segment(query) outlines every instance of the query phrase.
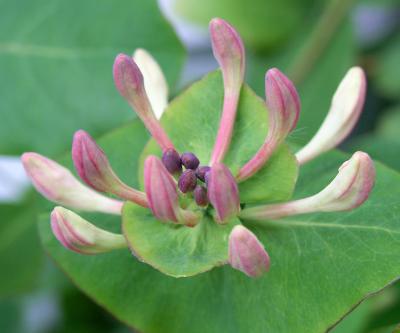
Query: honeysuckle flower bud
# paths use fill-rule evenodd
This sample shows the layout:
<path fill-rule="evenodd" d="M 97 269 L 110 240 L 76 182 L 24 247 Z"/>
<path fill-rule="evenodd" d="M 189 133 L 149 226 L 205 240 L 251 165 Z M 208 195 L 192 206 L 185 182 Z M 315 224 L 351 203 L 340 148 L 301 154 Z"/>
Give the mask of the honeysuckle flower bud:
<path fill-rule="evenodd" d="M 214 18 L 209 24 L 213 53 L 221 68 L 224 82 L 224 101 L 222 114 L 214 148 L 213 151 L 210 164 L 222 161 L 228 149 L 231 140 L 239 97 L 244 78 L 245 68 L 245 56 L 243 44 L 235 29 L 225 21 L 219 18 Z"/>
<path fill-rule="evenodd" d="M 274 68 L 267 71 L 265 79 L 265 84 L 266 102 L 269 112 L 269 130 L 264 143 L 252 159 L 241 168 L 237 176 L 238 181 L 242 181 L 250 177 L 263 167 L 278 146 L 284 141 L 287 136 L 296 126 L 299 117 L 300 109 L 300 100 L 295 87 L 291 81 L 281 72 L 278 69 Z"/>
<path fill-rule="evenodd" d="M 368 197 L 373 187 L 375 179 L 375 169 L 372 161 L 368 154 L 361 152 L 356 152 L 353 156 L 340 167 L 338 175 L 334 179 L 324 190 L 313 196 L 285 203 L 273 204 L 249 208 L 242 211 L 240 215 L 243 219 L 261 220 L 281 218 L 282 217 L 307 213 L 316 212 L 327 212 L 351 210 L 361 205 Z"/>
<path fill-rule="evenodd" d="M 171 148 L 164 151 L 162 157 L 162 161 L 164 165 L 171 174 L 177 174 L 181 172 L 182 170 L 182 165 L 180 156 L 176 150 L 172 148 Z"/>
<path fill-rule="evenodd" d="M 207 190 L 204 186 L 200 185 L 197 185 L 193 193 L 196 204 L 200 206 L 207 206 L 209 202 L 208 197 Z"/>
<path fill-rule="evenodd" d="M 199 159 L 192 153 L 190 152 L 186 152 L 181 155 L 181 160 L 183 165 L 188 169 L 196 170 L 200 163 Z"/>
<path fill-rule="evenodd" d="M 364 71 L 359 67 L 353 67 L 347 73 L 339 85 L 333 97 L 329 112 L 318 131 L 308 144 L 295 154 L 299 163 L 303 164 L 311 160 L 321 154 L 337 146 L 348 136 L 358 120 L 364 104 L 366 92 L 366 79 Z"/>
<path fill-rule="evenodd" d="M 93 211 L 119 215 L 121 214 L 123 202 L 109 198 L 98 193 L 80 183 L 72 174 L 69 170 L 54 161 L 36 153 L 29 152 L 22 155 L 21 160 L 25 170 L 28 176 L 31 180 L 36 190 L 49 200 L 68 207 L 74 209 L 85 211 Z"/>
<path fill-rule="evenodd" d="M 140 48 L 135 50 L 133 58 L 143 75 L 144 79 L 144 87 L 155 115 L 157 119 L 160 119 L 162 115 L 168 104 L 168 86 L 164 75 L 162 70 L 159 65 L 153 57 L 145 50 Z"/>
<path fill-rule="evenodd" d="M 162 221 L 171 221 L 184 224 L 189 226 L 193 226 L 198 223 L 198 218 L 195 213 L 180 208 L 179 203 L 179 198 L 175 181 L 163 164 L 156 156 L 151 155 L 145 160 L 144 173 L 144 182 L 146 194 L 148 199 L 149 205 L 155 217 Z"/>
<path fill-rule="evenodd" d="M 196 169 L 196 174 L 199 180 L 205 182 L 205 177 L 206 173 L 210 171 L 211 168 L 208 166 L 201 166 Z"/>
<path fill-rule="evenodd" d="M 236 181 L 229 169 L 221 163 L 215 163 L 211 169 L 207 174 L 209 178 L 207 183 L 208 187 L 208 195 L 210 203 L 212 204 L 216 212 L 217 223 L 227 223 L 231 217 L 235 216 L 239 213 L 240 207 L 239 193 Z"/>
<path fill-rule="evenodd" d="M 144 207 L 148 207 L 148 205 L 145 193 L 134 189 L 123 183 L 113 171 L 107 157 L 101 148 L 96 143 L 89 134 L 82 130 L 80 130 L 75 133 L 72 147 L 72 158 L 76 169 L 81 179 L 87 184 L 98 191 L 112 193 L 120 197 L 138 204 Z"/>
<path fill-rule="evenodd" d="M 51 227 L 55 236 L 62 245 L 68 249 L 83 254 L 95 254 L 107 252 L 117 249 L 128 247 L 126 241 L 123 235 L 112 233 L 97 227 L 73 212 L 62 207 L 55 207 L 51 214 Z"/>
<path fill-rule="evenodd" d="M 138 66 L 133 59 L 133 58 L 123 54 L 119 54 L 115 59 L 113 71 L 115 84 L 119 92 L 127 101 L 141 119 L 148 130 L 159 145 L 163 150 L 174 147 L 172 143 L 158 121 L 154 114 L 148 97 L 145 89 L 143 76 Z"/>
<path fill-rule="evenodd" d="M 253 233 L 242 225 L 238 225 L 233 228 L 229 237 L 229 262 L 232 267 L 243 272 L 250 277 L 258 277 L 267 272 L 270 266 L 270 259 L 268 254 L 261 243 Z"/>
<path fill-rule="evenodd" d="M 194 170 L 188 169 L 189 170 L 184 171 L 180 177 L 179 176 L 178 185 L 179 189 L 184 193 L 192 192 L 195 188 L 197 184 L 197 178 L 196 174 Z"/>

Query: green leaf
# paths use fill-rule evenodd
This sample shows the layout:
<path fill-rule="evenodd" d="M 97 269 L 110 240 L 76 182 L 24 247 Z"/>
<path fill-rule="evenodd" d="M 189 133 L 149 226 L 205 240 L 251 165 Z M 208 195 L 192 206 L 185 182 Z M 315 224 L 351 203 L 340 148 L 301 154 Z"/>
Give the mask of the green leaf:
<path fill-rule="evenodd" d="M 125 205 L 123 213 L 123 229 L 131 250 L 137 257 L 164 273 L 176 277 L 186 277 L 201 273 L 226 263 L 228 259 L 228 237 L 233 227 L 239 223 L 239 221 L 231 222 L 226 225 L 218 225 L 210 216 L 205 215 L 196 227 L 190 228 L 180 225 L 174 225 L 170 223 L 163 223 L 155 219 L 151 212 L 147 209 L 129 203 Z"/>
<path fill-rule="evenodd" d="M 0 152 L 4 154 L 18 154 L 24 151 L 33 150 L 45 154 L 58 154 L 65 151 L 70 144 L 73 132 L 82 127 L 96 137 L 134 117 L 133 113 L 114 87 L 112 76 L 112 67 L 115 56 L 122 51 L 130 55 L 137 47 L 148 49 L 159 62 L 165 73 L 170 85 L 175 83 L 184 60 L 184 50 L 168 23 L 160 14 L 156 1 L 126 0 L 90 0 L 82 1 L 40 0 L 36 1 L 18 0 L 11 3 L 1 2 L 0 9 L 3 15 L 0 25 L 0 65 L 2 77 L 8 78 L 0 83 L 1 100 L 0 105 Z"/>
<path fill-rule="evenodd" d="M 325 331 L 339 320 L 363 299 L 400 277 L 399 253 L 400 249 L 400 226 L 398 219 L 400 208 L 398 201 L 400 194 L 400 175 L 377 163 L 377 182 L 371 197 L 363 206 L 350 212 L 305 215 L 285 220 L 256 225 L 244 222 L 261 240 L 270 254 L 272 264 L 269 273 L 259 279 L 251 279 L 227 266 L 219 267 L 194 277 L 179 279 L 166 276 L 150 266 L 135 259 L 128 250 L 120 250 L 102 255 L 84 256 L 69 251 L 62 247 L 51 233 L 47 213 L 39 223 L 41 237 L 45 248 L 76 284 L 98 303 L 105 307 L 119 319 L 145 333 L 170 332 L 212 333 L 217 332 L 278 332 L 317 333 Z M 296 198 L 311 195 L 322 189 L 337 173 L 337 169 L 348 156 L 338 153 L 330 153 L 302 167 Z M 90 219 L 100 226 L 113 231 L 121 231 L 117 218 L 104 216 L 94 217 Z M 122 148 L 115 146 L 116 153 Z"/>
<path fill-rule="evenodd" d="M 208 75 L 194 84 L 171 103 L 162 118 L 162 124 L 178 151 L 182 152 L 189 151 L 194 152 L 203 165 L 207 165 L 210 159 L 216 136 L 218 130 L 223 101 L 223 84 L 219 70 Z M 244 86 L 242 90 L 232 141 L 224 162 L 234 174 L 254 155 L 264 142 L 268 128 L 268 113 L 264 102 L 251 91 L 248 87 Z M 256 177 L 239 184 L 239 189 L 241 202 L 249 203 L 286 200 L 290 198 L 297 178 L 297 162 L 287 146 L 283 145 L 258 173 Z M 145 157 L 152 153 L 160 157 L 162 153 L 155 141 L 151 140 L 144 150 L 140 160 L 140 172 L 141 188 L 143 188 L 143 167 Z"/>
<path fill-rule="evenodd" d="M 194 0 L 178 0 L 175 5 L 177 12 L 188 20 L 206 26 L 213 17 L 220 17 L 229 21 L 239 31 L 245 42 L 255 48 L 263 50 L 270 48 L 284 41 L 299 27 L 310 9 L 312 1 L 308 0 L 300 2 L 293 0 L 249 0 L 245 3 L 240 0 L 221 0 L 217 1 L 209 0 L 204 0 L 201 2 Z"/>
<path fill-rule="evenodd" d="M 400 38 L 397 33 L 394 39 L 381 51 L 377 54 L 376 59 L 377 64 L 375 74 L 375 82 L 377 86 L 381 93 L 388 97 L 397 99 L 399 98 L 400 82 L 400 72 L 398 62 L 400 55 Z"/>
<path fill-rule="evenodd" d="M 36 226 L 36 219 L 37 209 L 32 201 L 11 205 L 0 205 L 0 214 L 1 218 L 0 229 L 0 263 L 1 267 L 0 282 L 0 296 L 12 295 L 26 291 L 34 286 L 41 267 L 43 253 L 41 248 Z"/>

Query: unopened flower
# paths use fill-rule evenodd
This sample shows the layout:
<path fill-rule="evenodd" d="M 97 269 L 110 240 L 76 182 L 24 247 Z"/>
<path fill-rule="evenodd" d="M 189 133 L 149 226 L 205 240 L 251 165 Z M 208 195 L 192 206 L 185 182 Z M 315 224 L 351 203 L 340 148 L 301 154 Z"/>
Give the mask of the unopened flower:
<path fill-rule="evenodd" d="M 159 65 L 153 57 L 146 50 L 142 49 L 137 49 L 134 53 L 133 58 L 140 70 L 143 75 L 144 79 L 144 87 L 156 118 L 160 119 L 164 111 L 168 104 L 168 86 L 164 75 Z"/>
<path fill-rule="evenodd" d="M 159 219 L 163 221 L 171 221 L 192 226 L 198 223 L 196 214 L 190 211 L 186 211 L 179 206 L 179 198 L 177 188 L 175 181 L 163 164 L 156 156 L 148 156 L 145 162 L 145 172 L 144 177 L 145 185 L 145 189 L 150 207 L 154 215 Z"/>
<path fill-rule="evenodd" d="M 210 163 L 212 165 L 217 162 L 222 161 L 229 147 L 232 135 L 241 88 L 244 79 L 245 57 L 243 43 L 234 28 L 225 21 L 216 17 L 210 23 L 210 31 L 213 53 L 221 68 L 224 84 L 224 101 L 222 114 L 219 128 Z"/>
<path fill-rule="evenodd" d="M 269 270 L 270 264 L 270 259 L 262 244 L 253 233 L 246 228 L 240 225 L 234 227 L 229 237 L 229 264 L 234 268 L 241 271 L 251 277 L 258 277 Z"/>
<path fill-rule="evenodd" d="M 90 186 L 98 191 L 112 193 L 120 197 L 138 204 L 144 207 L 148 206 L 145 193 L 136 190 L 123 183 L 113 171 L 107 157 L 101 148 L 96 143 L 89 134 L 82 130 L 75 132 L 72 148 L 72 156 L 76 170 L 81 178 L 83 180 Z"/>
<path fill-rule="evenodd" d="M 172 143 L 156 118 L 145 89 L 143 76 L 138 66 L 132 58 L 123 54 L 119 54 L 114 63 L 114 70 L 113 68 L 115 85 L 120 93 L 127 101 L 141 119 L 148 130 L 163 150 L 174 147 Z"/>
<path fill-rule="evenodd" d="M 375 178 L 375 169 L 372 161 L 368 154 L 361 152 L 356 152 L 351 159 L 347 161 L 340 167 L 338 175 L 334 179 L 326 188 L 317 194 L 303 199 L 288 202 L 280 204 L 273 204 L 255 207 L 243 210 L 241 214 L 242 218 L 254 220 L 260 220 L 281 218 L 286 216 L 317 212 L 328 212 L 350 210 L 355 208 L 362 204 L 368 197 L 373 187 Z"/>
<path fill-rule="evenodd" d="M 318 131 L 308 144 L 296 153 L 296 157 L 300 164 L 302 164 L 335 147 L 341 143 L 351 132 L 359 118 L 364 104 L 366 92 L 366 80 L 364 71 L 358 67 L 353 67 L 347 73 L 338 87 L 333 97 L 330 109 L 323 123 Z"/>
<path fill-rule="evenodd" d="M 208 194 L 210 203 L 212 204 L 216 211 L 218 223 L 228 223 L 230 218 L 236 216 L 240 210 L 240 204 L 238 187 L 234 177 L 228 168 L 223 163 L 215 163 L 212 167 L 209 173 L 209 177 L 207 185 L 208 187 Z"/>
<path fill-rule="evenodd" d="M 269 113 L 269 130 L 265 141 L 253 158 L 244 165 L 239 171 L 237 178 L 239 182 L 249 178 L 265 165 L 268 160 L 279 145 L 284 141 L 287 136 L 296 126 L 300 111 L 300 102 L 298 94 L 292 82 L 282 73 L 278 69 L 274 68 L 267 71 L 265 79 L 265 84 L 266 102 Z"/>
<path fill-rule="evenodd" d="M 161 148 L 161 152 L 151 151 L 160 156 L 148 155 L 144 163 L 144 193 L 125 185 L 114 172 L 104 152 L 86 132 L 78 131 L 74 138 L 72 153 L 75 166 L 81 178 L 96 191 L 108 192 L 142 207 L 136 207 L 130 204 L 125 205 L 124 212 L 128 211 L 139 216 L 131 226 L 138 227 L 143 216 L 151 228 L 157 223 L 165 223 L 158 229 L 170 233 L 164 238 L 175 241 L 177 251 L 167 253 L 180 253 L 181 246 L 185 248 L 185 258 L 167 258 L 169 263 L 182 263 L 175 273 L 174 268 L 161 269 L 160 261 L 160 248 L 151 249 L 152 241 L 145 239 L 134 247 L 147 247 L 139 258 L 166 273 L 175 276 L 187 276 L 201 272 L 219 264 L 229 262 L 231 266 L 252 277 L 259 276 L 269 270 L 270 259 L 264 247 L 253 233 L 241 225 L 242 219 L 249 223 L 253 220 L 264 221 L 303 213 L 340 211 L 356 208 L 367 199 L 374 183 L 375 173 L 373 162 L 366 153 L 358 152 L 339 169 L 339 174 L 325 189 L 313 196 L 298 200 L 257 206 L 252 202 L 241 202 L 238 183 L 257 175 L 257 182 L 263 182 L 263 173 L 256 174 L 269 162 L 271 156 L 284 142 L 288 135 L 296 126 L 300 110 L 300 100 L 293 83 L 276 68 L 267 71 L 265 78 L 266 111 L 269 115 L 269 128 L 264 142 L 254 156 L 242 165 L 223 163 L 230 146 L 244 74 L 245 61 L 244 48 L 239 36 L 232 26 L 220 19 L 213 19 L 210 24 L 213 52 L 221 68 L 224 88 L 224 99 L 219 127 L 209 164 L 195 156 L 208 156 L 206 151 L 195 152 L 196 145 L 188 145 L 194 152 L 183 152 L 175 147 L 158 120 L 167 102 L 167 88 L 161 70 L 149 54 L 139 49 L 133 57 L 119 54 L 114 62 L 114 78 L 117 89 L 139 116 L 154 139 Z M 21 156 L 26 170 L 37 190 L 50 200 L 74 209 L 98 211 L 115 214 L 121 213 L 122 202 L 104 196 L 78 182 L 69 171 L 55 162 L 34 153 L 28 153 Z M 352 68 L 340 85 L 333 99 L 331 110 L 318 133 L 296 156 L 301 164 L 334 147 L 344 139 L 353 127 L 360 113 L 365 95 L 365 76 L 360 68 Z M 64 246 L 82 253 L 98 253 L 126 246 L 124 237 L 101 230 L 68 210 L 58 207 L 52 212 L 51 223 L 54 234 Z M 207 242 L 223 242 L 224 251 L 216 252 L 221 247 Z M 156 236 L 158 247 L 165 236 L 161 233 Z M 125 237 L 131 243 L 131 234 L 124 229 Z M 204 266 L 196 270 L 194 266 L 205 261 Z M 187 262 L 195 255 L 196 263 Z M 152 237 L 147 232 L 139 237 Z M 184 122 L 183 126 L 192 126 Z M 179 146 L 185 146 L 182 140 Z"/>
<path fill-rule="evenodd" d="M 112 251 L 113 250 L 127 247 L 126 241 L 123 235 L 112 233 L 97 227 L 82 218 L 73 212 L 62 207 L 55 207 L 51 214 L 51 227 L 55 236 L 63 246 L 73 251 L 84 254 L 95 254 Z"/>
<path fill-rule="evenodd" d="M 98 193 L 80 183 L 72 174 L 70 171 L 56 162 L 36 153 L 24 153 L 21 158 L 22 163 L 26 172 L 36 189 L 40 193 L 49 200 L 70 208 L 85 211 L 95 211 L 120 215 L 123 202 L 109 198 Z"/>

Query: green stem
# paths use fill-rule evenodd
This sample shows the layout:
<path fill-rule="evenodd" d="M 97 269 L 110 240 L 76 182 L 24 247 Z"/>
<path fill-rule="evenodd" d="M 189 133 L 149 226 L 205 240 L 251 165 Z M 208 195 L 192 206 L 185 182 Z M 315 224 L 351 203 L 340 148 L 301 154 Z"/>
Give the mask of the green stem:
<path fill-rule="evenodd" d="M 289 75 L 294 83 L 297 84 L 303 82 L 306 77 L 325 50 L 348 12 L 354 1 L 355 0 L 332 0 L 327 5 L 324 11 L 315 26 L 310 36 L 294 62 L 290 67 L 288 71 Z"/>

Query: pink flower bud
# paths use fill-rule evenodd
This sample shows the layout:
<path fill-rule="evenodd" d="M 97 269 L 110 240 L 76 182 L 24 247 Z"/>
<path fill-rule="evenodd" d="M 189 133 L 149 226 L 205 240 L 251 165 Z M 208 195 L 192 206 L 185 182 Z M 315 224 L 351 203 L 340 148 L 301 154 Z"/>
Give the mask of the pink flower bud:
<path fill-rule="evenodd" d="M 300 100 L 296 89 L 291 81 L 281 72 L 277 68 L 272 68 L 266 74 L 265 82 L 266 96 L 266 102 L 269 113 L 269 130 L 264 143 L 252 159 L 241 168 L 237 176 L 237 181 L 244 181 L 253 175 L 262 168 L 279 145 L 284 141 L 287 136 L 296 126 L 299 117 L 300 109 Z"/>
<path fill-rule="evenodd" d="M 115 59 L 113 71 L 115 84 L 119 92 L 127 101 L 141 119 L 148 130 L 163 150 L 174 147 L 172 143 L 156 118 L 154 114 L 149 100 L 145 90 L 143 76 L 138 66 L 132 58 L 123 54 L 119 54 Z"/>
<path fill-rule="evenodd" d="M 264 247 L 254 234 L 242 225 L 236 225 L 233 229 L 229 237 L 229 262 L 232 267 L 242 272 L 251 277 L 258 277 L 265 273 L 269 270 L 270 260 L 268 253 L 265 251 Z"/>
<path fill-rule="evenodd" d="M 55 236 L 63 246 L 70 250 L 83 254 L 95 254 L 107 252 L 117 249 L 126 248 L 127 244 L 124 237 L 121 235 L 112 233 L 97 227 L 82 218 L 73 212 L 61 207 L 55 207 L 51 214 L 51 227 Z"/>
<path fill-rule="evenodd" d="M 296 153 L 296 157 L 299 163 L 303 164 L 313 159 L 319 155 L 339 145 L 351 132 L 359 118 L 364 104 L 366 92 L 366 80 L 364 71 L 358 67 L 353 67 L 347 73 L 338 87 L 333 97 L 329 112 L 319 130 L 306 146 Z"/>
<path fill-rule="evenodd" d="M 373 187 L 375 179 L 375 169 L 372 161 L 368 154 L 361 152 L 356 152 L 351 159 L 346 162 L 340 167 L 338 175 L 334 179 L 324 190 L 313 196 L 302 199 L 280 204 L 273 204 L 249 208 L 243 210 L 240 216 L 244 219 L 261 220 L 282 218 L 288 216 L 316 212 L 323 212 L 344 211 L 353 209 L 361 205 L 368 197 Z"/>
<path fill-rule="evenodd" d="M 245 56 L 243 44 L 237 32 L 225 21 L 215 17 L 210 23 L 210 30 L 213 52 L 216 59 L 221 67 L 224 84 L 224 102 L 220 125 L 211 159 L 211 164 L 222 161 L 228 149 L 231 140 L 241 87 L 244 79 L 245 65 Z"/>
<path fill-rule="evenodd" d="M 144 84 L 146 92 L 155 115 L 157 119 L 160 119 L 168 104 L 168 85 L 161 68 L 157 62 L 146 50 L 142 49 L 137 49 L 134 54 L 133 58 L 143 75 L 144 79 Z"/>
<path fill-rule="evenodd" d="M 21 158 L 25 170 L 37 191 L 49 200 L 74 209 L 86 211 L 94 211 L 120 215 L 123 202 L 109 198 L 98 193 L 80 183 L 72 174 L 69 170 L 57 163 L 41 155 L 34 153 L 24 153 Z"/>
<path fill-rule="evenodd" d="M 101 192 L 105 192 L 112 193 L 120 197 L 138 204 L 144 207 L 148 207 L 147 201 L 145 193 L 136 190 L 123 183 L 114 172 L 111 167 L 107 157 L 102 150 L 91 137 L 89 134 L 82 130 L 78 130 L 74 136 L 72 150 L 72 157 L 76 169 L 81 179 L 93 188 Z"/>
<path fill-rule="evenodd" d="M 175 181 L 161 161 L 155 156 L 151 155 L 146 158 L 144 169 L 144 175 L 145 189 L 150 208 L 157 219 L 164 221 L 171 221 L 189 226 L 193 226 L 197 224 L 198 220 L 198 216 L 194 213 L 180 208 L 179 203 L 179 198 Z"/>
<path fill-rule="evenodd" d="M 207 180 L 209 201 L 213 206 L 216 212 L 217 222 L 220 223 L 225 223 L 229 222 L 229 219 L 237 215 L 240 210 L 240 204 L 238 186 L 232 174 L 228 168 L 221 163 L 215 163 L 208 173 L 208 182 Z"/>

